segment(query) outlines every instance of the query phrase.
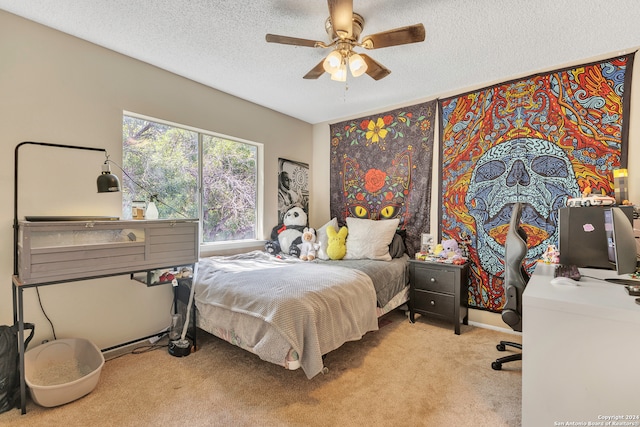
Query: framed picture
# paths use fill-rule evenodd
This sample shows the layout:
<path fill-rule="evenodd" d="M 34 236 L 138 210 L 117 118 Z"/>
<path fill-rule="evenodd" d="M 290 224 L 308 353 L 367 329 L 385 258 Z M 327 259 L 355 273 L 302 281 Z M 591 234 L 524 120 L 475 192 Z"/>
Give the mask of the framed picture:
<path fill-rule="evenodd" d="M 309 165 L 300 162 L 279 158 L 278 181 L 278 215 L 279 221 L 282 221 L 285 213 L 293 207 L 297 206 L 303 209 L 305 213 L 309 214 Z"/>
<path fill-rule="evenodd" d="M 423 253 L 428 253 L 432 252 L 433 248 L 434 248 L 435 244 L 434 236 L 431 234 L 424 233 L 422 234 L 421 243 L 421 247 L 420 252 Z"/>

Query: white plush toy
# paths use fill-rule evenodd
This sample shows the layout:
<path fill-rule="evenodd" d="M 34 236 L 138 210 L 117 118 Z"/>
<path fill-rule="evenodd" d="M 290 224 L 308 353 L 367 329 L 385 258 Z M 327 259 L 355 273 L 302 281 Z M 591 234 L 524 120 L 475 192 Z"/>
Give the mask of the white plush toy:
<path fill-rule="evenodd" d="M 316 234 L 314 228 L 304 228 L 302 236 L 302 243 L 300 246 L 300 254 L 299 258 L 305 261 L 312 261 L 316 256 L 317 245 L 316 242 Z"/>

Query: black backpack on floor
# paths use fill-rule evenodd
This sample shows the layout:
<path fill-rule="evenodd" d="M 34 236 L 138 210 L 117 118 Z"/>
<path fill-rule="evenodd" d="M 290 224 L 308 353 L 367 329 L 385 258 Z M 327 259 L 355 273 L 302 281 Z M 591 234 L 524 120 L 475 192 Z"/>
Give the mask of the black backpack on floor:
<path fill-rule="evenodd" d="M 18 350 L 18 325 L 9 326 L 3 325 L 0 328 L 0 414 L 16 407 L 20 399 L 19 355 Z M 24 326 L 25 331 L 30 329 L 31 331 L 28 337 L 25 341 L 25 350 L 33 337 L 34 331 L 34 325 L 30 323 L 25 323 Z"/>

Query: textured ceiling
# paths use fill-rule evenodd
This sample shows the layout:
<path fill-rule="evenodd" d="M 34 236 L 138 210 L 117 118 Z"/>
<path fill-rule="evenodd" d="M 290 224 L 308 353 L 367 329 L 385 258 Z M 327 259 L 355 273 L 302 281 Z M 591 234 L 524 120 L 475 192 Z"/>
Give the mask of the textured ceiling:
<path fill-rule="evenodd" d="M 393 72 L 387 77 L 377 82 L 366 75 L 340 83 L 332 81 L 326 73 L 317 80 L 303 80 L 303 76 L 327 54 L 327 50 L 265 43 L 265 33 L 271 33 L 329 42 L 323 25 L 329 13 L 325 0 L 0 0 L 0 8 L 15 14 L 154 65 L 206 85 L 313 124 L 340 119 L 443 95 L 603 55 L 628 53 L 640 46 L 640 3 L 634 0 L 354 0 L 354 10 L 365 18 L 364 35 L 423 22 L 427 34 L 425 42 L 374 50 L 366 52 Z"/>

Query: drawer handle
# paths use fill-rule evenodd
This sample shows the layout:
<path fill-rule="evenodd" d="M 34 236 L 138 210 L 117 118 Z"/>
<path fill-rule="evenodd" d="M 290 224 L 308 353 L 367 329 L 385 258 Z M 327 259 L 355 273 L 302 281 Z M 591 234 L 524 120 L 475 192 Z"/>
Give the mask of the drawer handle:
<path fill-rule="evenodd" d="M 433 283 L 437 282 L 436 281 L 436 279 L 432 277 L 431 279 L 430 277 L 430 281 Z"/>
<path fill-rule="evenodd" d="M 432 306 L 435 306 L 435 301 L 431 300 L 430 303 Z"/>

